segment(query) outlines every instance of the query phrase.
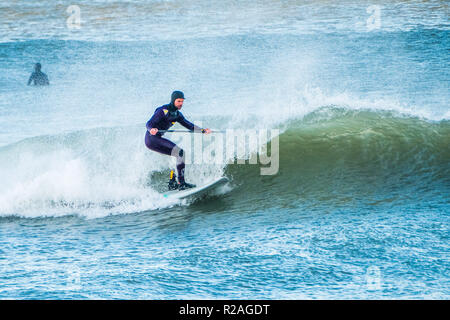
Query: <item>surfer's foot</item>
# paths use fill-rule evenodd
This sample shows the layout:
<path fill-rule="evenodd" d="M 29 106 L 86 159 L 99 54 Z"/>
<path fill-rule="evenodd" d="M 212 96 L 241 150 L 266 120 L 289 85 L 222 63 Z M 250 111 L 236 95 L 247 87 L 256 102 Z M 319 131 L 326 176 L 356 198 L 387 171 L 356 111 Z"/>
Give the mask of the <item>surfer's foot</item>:
<path fill-rule="evenodd" d="M 175 175 L 173 175 L 172 179 L 169 180 L 168 187 L 169 191 L 172 190 L 174 190 L 178 189 L 178 185 L 179 186 L 176 181 Z"/>
<path fill-rule="evenodd" d="M 196 185 L 185 182 L 181 183 L 178 186 L 178 190 L 183 190 L 196 187 Z"/>

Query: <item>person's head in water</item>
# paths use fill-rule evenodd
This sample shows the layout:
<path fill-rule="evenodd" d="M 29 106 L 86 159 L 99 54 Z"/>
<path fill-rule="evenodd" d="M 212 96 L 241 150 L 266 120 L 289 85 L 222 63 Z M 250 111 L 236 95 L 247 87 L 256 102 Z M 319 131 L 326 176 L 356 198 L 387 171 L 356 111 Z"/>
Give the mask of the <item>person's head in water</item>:
<path fill-rule="evenodd" d="M 174 110 L 179 110 L 181 109 L 185 98 L 183 92 L 179 91 L 174 91 L 171 96 L 171 104 L 174 108 Z"/>
<path fill-rule="evenodd" d="M 35 70 L 36 72 L 40 72 L 41 71 L 41 67 L 42 67 L 40 63 L 36 63 L 35 66 Z"/>

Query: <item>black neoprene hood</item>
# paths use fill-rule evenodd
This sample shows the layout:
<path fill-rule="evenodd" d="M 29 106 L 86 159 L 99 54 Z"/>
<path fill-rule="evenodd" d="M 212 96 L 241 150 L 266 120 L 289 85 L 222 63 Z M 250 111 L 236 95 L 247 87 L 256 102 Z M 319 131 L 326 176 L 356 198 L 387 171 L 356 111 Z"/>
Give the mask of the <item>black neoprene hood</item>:
<path fill-rule="evenodd" d="M 173 91 L 173 92 L 171 96 L 171 101 L 172 105 L 174 103 L 176 99 L 185 99 L 184 94 L 183 92 L 179 91 Z"/>

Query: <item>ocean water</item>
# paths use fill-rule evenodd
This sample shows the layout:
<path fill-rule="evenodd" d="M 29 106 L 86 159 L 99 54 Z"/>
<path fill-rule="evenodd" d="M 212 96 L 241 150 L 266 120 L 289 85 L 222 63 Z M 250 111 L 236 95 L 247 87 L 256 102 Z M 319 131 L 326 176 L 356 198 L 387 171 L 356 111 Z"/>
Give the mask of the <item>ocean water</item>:
<path fill-rule="evenodd" d="M 157 0 L 103 1 L 45 1 L 6 1 L 0 5 L 0 299 L 446 299 L 450 297 L 449 261 L 450 161 L 450 15 L 447 1 L 205 1 Z M 156 107 L 169 102 L 172 90 L 183 90 L 187 98 L 182 110 L 188 120 L 216 130 L 240 129 L 246 132 L 271 131 L 267 148 L 280 159 L 275 174 L 261 175 L 264 162 L 250 163 L 250 157 L 261 160 L 263 150 L 255 148 L 226 157 L 222 163 L 187 163 L 186 180 L 200 185 L 223 175 L 230 179 L 229 185 L 214 196 L 182 202 L 166 199 L 161 195 L 174 164 L 170 158 L 150 151 L 144 145 L 145 124 Z M 190 139 L 181 133 L 166 135 L 186 149 L 189 158 L 205 151 L 212 138 L 200 136 L 201 149 L 189 150 Z M 25 85 L 37 61 L 50 79 L 50 87 L 34 87 Z"/>

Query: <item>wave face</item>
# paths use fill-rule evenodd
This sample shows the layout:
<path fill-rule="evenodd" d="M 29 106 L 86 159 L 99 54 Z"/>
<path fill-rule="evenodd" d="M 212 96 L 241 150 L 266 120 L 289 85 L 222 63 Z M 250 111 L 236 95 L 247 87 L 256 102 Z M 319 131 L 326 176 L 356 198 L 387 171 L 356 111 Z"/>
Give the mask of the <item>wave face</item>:
<path fill-rule="evenodd" d="M 430 122 L 414 117 L 396 115 L 390 112 L 362 110 L 350 110 L 342 108 L 326 107 L 309 114 L 303 118 L 284 124 L 285 130 L 279 137 L 280 172 L 273 176 L 259 176 L 260 168 L 254 165 L 232 165 L 226 169 L 240 187 L 240 192 L 234 196 L 254 199 L 253 206 L 268 205 L 286 206 L 304 204 L 318 204 L 324 206 L 346 206 L 359 203 L 376 205 L 386 203 L 393 206 L 404 203 L 419 203 L 424 200 L 442 204 L 448 203 L 448 196 L 450 192 L 450 121 Z"/>

